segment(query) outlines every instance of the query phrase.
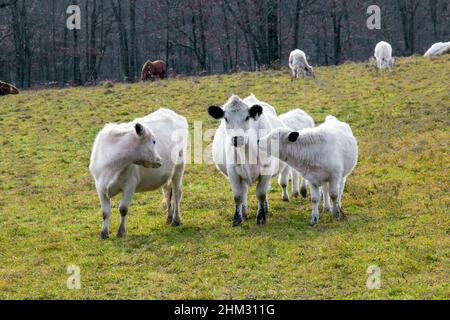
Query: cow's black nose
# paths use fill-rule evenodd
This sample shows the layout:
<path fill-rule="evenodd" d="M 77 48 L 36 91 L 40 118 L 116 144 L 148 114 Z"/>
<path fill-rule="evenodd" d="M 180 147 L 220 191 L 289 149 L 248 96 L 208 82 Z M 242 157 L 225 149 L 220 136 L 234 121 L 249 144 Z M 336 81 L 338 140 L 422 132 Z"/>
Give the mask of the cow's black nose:
<path fill-rule="evenodd" d="M 233 137 L 232 140 L 232 142 L 233 146 L 237 147 L 238 143 L 238 138 L 237 137 Z"/>

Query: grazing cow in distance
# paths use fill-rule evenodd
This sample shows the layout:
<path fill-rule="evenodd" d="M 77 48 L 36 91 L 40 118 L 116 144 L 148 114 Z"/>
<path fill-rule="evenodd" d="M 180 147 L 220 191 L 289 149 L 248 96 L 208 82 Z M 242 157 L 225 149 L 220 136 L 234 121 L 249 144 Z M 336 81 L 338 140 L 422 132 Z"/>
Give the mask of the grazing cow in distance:
<path fill-rule="evenodd" d="M 0 96 L 11 94 L 16 95 L 14 94 L 19 94 L 19 92 L 17 88 L 13 85 L 9 83 L 1 81 L 0 82 Z"/>
<path fill-rule="evenodd" d="M 95 180 L 96 187 L 103 212 L 103 228 L 101 234 L 102 239 L 108 238 L 111 212 L 110 200 L 119 193 L 123 194 L 119 207 L 121 218 L 121 223 L 116 236 L 121 237 L 126 233 L 125 222 L 132 197 L 135 192 L 144 192 L 163 188 L 168 212 L 168 222 L 177 227 L 181 223 L 180 212 L 180 205 L 182 194 L 182 182 L 187 154 L 188 124 L 185 118 L 168 109 L 160 109 L 145 117 L 129 123 L 117 124 L 108 124 L 102 129 L 95 140 L 90 161 L 90 171 Z"/>
<path fill-rule="evenodd" d="M 324 209 L 330 211 L 329 196 L 332 202 L 332 212 L 338 218 L 342 218 L 341 200 L 347 178 L 356 166 L 358 155 L 358 148 L 356 140 L 349 125 L 329 115 L 323 124 L 311 129 L 305 129 L 298 131 L 293 131 L 286 128 L 279 128 L 274 130 L 268 135 L 261 139 L 258 145 L 261 151 L 280 158 L 300 173 L 310 184 L 312 207 L 311 224 L 317 224 L 319 220 L 319 212 L 318 207 L 321 197 L 320 187 L 324 196 Z"/>
<path fill-rule="evenodd" d="M 292 74 L 292 80 L 297 79 L 301 76 L 304 77 L 314 77 L 314 71 L 312 66 L 310 66 L 307 60 L 306 55 L 302 50 L 297 49 L 293 51 L 292 51 L 289 58 L 289 66 L 291 70 Z"/>
<path fill-rule="evenodd" d="M 141 81 L 146 81 L 150 79 L 152 79 L 157 76 L 161 79 L 165 79 L 167 72 L 167 68 L 166 63 L 162 60 L 153 61 L 147 60 L 143 66 L 141 74 Z"/>
<path fill-rule="evenodd" d="M 424 55 L 426 57 L 430 57 L 439 56 L 448 53 L 450 53 L 450 42 L 440 42 L 433 44 L 427 51 Z"/>
<path fill-rule="evenodd" d="M 256 193 L 258 201 L 257 224 L 261 225 L 266 223 L 268 211 L 268 202 L 267 195 L 272 177 L 278 173 L 280 165 L 278 159 L 271 157 L 259 157 L 257 145 L 258 139 L 272 130 L 283 125 L 274 114 L 274 108 L 267 105 L 249 104 L 234 94 L 223 106 L 212 106 L 207 110 L 210 116 L 222 122 L 215 134 L 212 147 L 213 159 L 218 169 L 229 179 L 234 196 L 235 208 L 233 226 L 239 226 L 247 217 L 247 198 L 249 185 L 257 184 Z M 251 96 L 245 101 L 252 101 L 257 98 Z"/>
<path fill-rule="evenodd" d="M 380 41 L 376 46 L 375 49 L 374 56 L 376 60 L 378 70 L 379 69 L 386 69 L 386 68 L 390 71 L 392 71 L 394 67 L 395 63 L 395 58 L 392 57 L 392 46 L 388 43 L 384 41 Z"/>

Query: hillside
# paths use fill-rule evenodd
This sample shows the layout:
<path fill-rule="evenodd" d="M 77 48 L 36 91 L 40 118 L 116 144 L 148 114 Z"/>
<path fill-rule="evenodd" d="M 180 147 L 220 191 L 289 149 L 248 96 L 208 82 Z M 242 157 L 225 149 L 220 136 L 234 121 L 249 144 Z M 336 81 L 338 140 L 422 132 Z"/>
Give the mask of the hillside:
<path fill-rule="evenodd" d="M 142 84 L 116 84 L 108 93 L 103 87 L 22 92 L 19 96 L 0 97 L 0 298 L 66 298 L 129 298 L 162 299 L 191 298 L 255 299 L 367 298 L 371 299 L 448 298 L 450 294 L 448 282 L 450 253 L 449 166 L 450 57 L 446 56 L 433 60 L 417 57 L 399 59 L 395 72 L 378 74 L 361 64 L 348 63 L 337 67 L 317 68 L 316 80 L 291 83 L 288 70 L 192 78 L 188 77 Z M 330 113 L 351 125 L 359 143 L 360 155 L 358 166 L 348 182 L 343 199 L 343 207 L 349 217 L 347 221 L 337 221 L 322 212 L 320 225 L 309 227 L 310 202 L 305 200 L 281 202 L 281 191 L 274 180 L 270 194 L 271 210 L 267 225 L 261 228 L 255 225 L 256 202 L 254 188 L 250 192 L 250 220 L 238 228 L 231 228 L 233 201 L 228 181 L 211 165 L 188 165 L 184 180 L 184 198 L 182 204 L 182 227 L 176 228 L 167 227 L 161 191 L 135 195 L 128 220 L 128 235 L 119 241 L 113 238 L 120 222 L 118 210 L 113 210 L 110 241 L 98 240 L 102 219 L 94 184 L 88 170 L 90 151 L 95 136 L 106 122 L 130 121 L 162 106 L 169 107 L 187 117 L 190 123 L 202 120 L 204 129 L 215 128 L 218 124 L 208 117 L 205 109 L 212 104 L 222 104 L 233 93 L 244 97 L 251 93 L 275 106 L 280 113 L 300 106 L 319 123 Z M 82 290 L 68 290 L 66 269 L 71 263 L 81 267 Z M 382 289 L 368 291 L 366 269 L 372 265 L 380 266 Z M 113 204 L 116 209 L 119 198 L 115 198 Z"/>

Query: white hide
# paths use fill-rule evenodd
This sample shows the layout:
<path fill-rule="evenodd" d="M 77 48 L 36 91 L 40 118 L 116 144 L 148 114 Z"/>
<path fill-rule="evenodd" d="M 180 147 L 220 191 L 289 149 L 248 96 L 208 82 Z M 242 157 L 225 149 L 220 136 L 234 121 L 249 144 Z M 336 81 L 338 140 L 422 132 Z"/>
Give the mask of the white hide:
<path fill-rule="evenodd" d="M 298 79 L 300 76 L 305 77 L 305 76 L 312 77 L 314 76 L 314 71 L 312 66 L 310 66 L 307 60 L 306 55 L 302 50 L 296 49 L 290 53 L 289 62 L 289 66 L 291 70 L 292 74 L 292 79 Z"/>
<path fill-rule="evenodd" d="M 294 132 L 285 128 L 274 130 L 267 136 L 260 140 L 259 148 L 263 151 L 277 156 L 299 172 L 310 184 L 313 207 L 311 219 L 311 223 L 318 223 L 319 219 L 318 205 L 321 197 L 320 189 L 321 187 L 326 198 L 328 193 L 333 204 L 332 212 L 338 217 L 342 217 L 341 199 L 347 178 L 356 166 L 358 155 L 358 148 L 356 140 L 349 125 L 329 115 L 323 124 L 311 129 L 306 129 Z"/>
<path fill-rule="evenodd" d="M 274 108 L 269 105 L 256 100 L 253 95 L 245 99 L 250 102 L 259 102 L 255 105 L 246 103 L 237 96 L 233 95 L 222 107 L 210 107 L 208 111 L 211 116 L 221 122 L 214 137 L 212 152 L 214 161 L 221 172 L 228 177 L 234 194 L 235 204 L 235 213 L 233 225 L 237 227 L 247 216 L 247 199 L 248 187 L 257 183 L 257 196 L 259 204 L 257 218 L 257 224 L 265 224 L 268 210 L 267 194 L 271 178 L 279 172 L 279 160 L 272 157 L 260 157 L 258 154 L 257 141 L 266 134 L 270 133 L 273 129 L 283 127 L 283 125 L 274 114 Z"/>
<path fill-rule="evenodd" d="M 377 68 L 382 69 L 389 69 L 391 72 L 394 67 L 395 61 L 395 60 L 392 56 L 392 46 L 388 43 L 384 41 L 381 41 L 376 45 L 374 55 L 375 58 L 377 63 Z"/>
<path fill-rule="evenodd" d="M 117 236 L 122 236 L 125 232 L 125 218 L 134 192 L 144 192 L 153 190 L 163 187 L 168 209 L 168 221 L 175 225 L 180 225 L 180 214 L 179 207 L 181 199 L 181 184 L 184 171 L 188 137 L 188 125 L 185 118 L 168 109 L 159 109 L 158 111 L 129 123 L 117 124 L 108 124 L 102 129 L 95 139 L 90 162 L 90 171 L 95 180 L 96 187 L 102 207 L 104 219 L 104 225 L 101 236 L 103 238 L 108 238 L 111 208 L 110 199 L 118 194 L 124 193 L 120 204 L 120 212 L 123 218 Z M 140 136 L 138 133 L 138 127 L 142 132 Z"/>
<path fill-rule="evenodd" d="M 433 44 L 427 51 L 424 55 L 425 57 L 429 57 L 438 56 L 442 55 L 446 53 L 450 53 L 450 42 L 439 42 L 434 44 Z"/>
<path fill-rule="evenodd" d="M 301 187 L 301 192 L 299 190 L 299 173 L 287 165 L 283 165 L 280 171 L 278 182 L 283 190 L 282 199 L 285 201 L 289 201 L 288 189 L 289 177 L 292 181 L 292 197 L 298 197 L 301 193 L 304 198 L 306 197 L 307 189 L 307 181 L 302 178 Z M 278 119 L 281 120 L 285 127 L 292 131 L 296 131 L 308 128 L 313 128 L 315 125 L 313 118 L 308 114 L 304 111 L 300 109 L 295 109 L 290 111 L 279 116 Z"/>

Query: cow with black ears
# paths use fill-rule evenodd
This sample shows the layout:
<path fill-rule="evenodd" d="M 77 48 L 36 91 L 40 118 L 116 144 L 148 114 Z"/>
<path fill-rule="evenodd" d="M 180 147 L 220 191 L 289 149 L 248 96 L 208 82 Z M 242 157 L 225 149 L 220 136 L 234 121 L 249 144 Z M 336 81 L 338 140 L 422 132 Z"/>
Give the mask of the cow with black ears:
<path fill-rule="evenodd" d="M 258 201 L 257 224 L 261 225 L 266 223 L 268 211 L 268 204 L 267 193 L 269 189 L 271 178 L 279 172 L 280 166 L 279 160 L 271 156 L 261 156 L 258 152 L 258 140 L 269 133 L 274 129 L 284 127 L 283 123 L 264 105 L 250 105 L 234 94 L 223 106 L 211 106 L 208 110 L 209 115 L 215 119 L 222 121 L 214 137 L 212 152 L 214 161 L 221 172 L 229 179 L 234 196 L 235 210 L 233 226 L 239 226 L 247 217 L 247 198 L 249 185 L 257 184 L 256 194 Z"/>

